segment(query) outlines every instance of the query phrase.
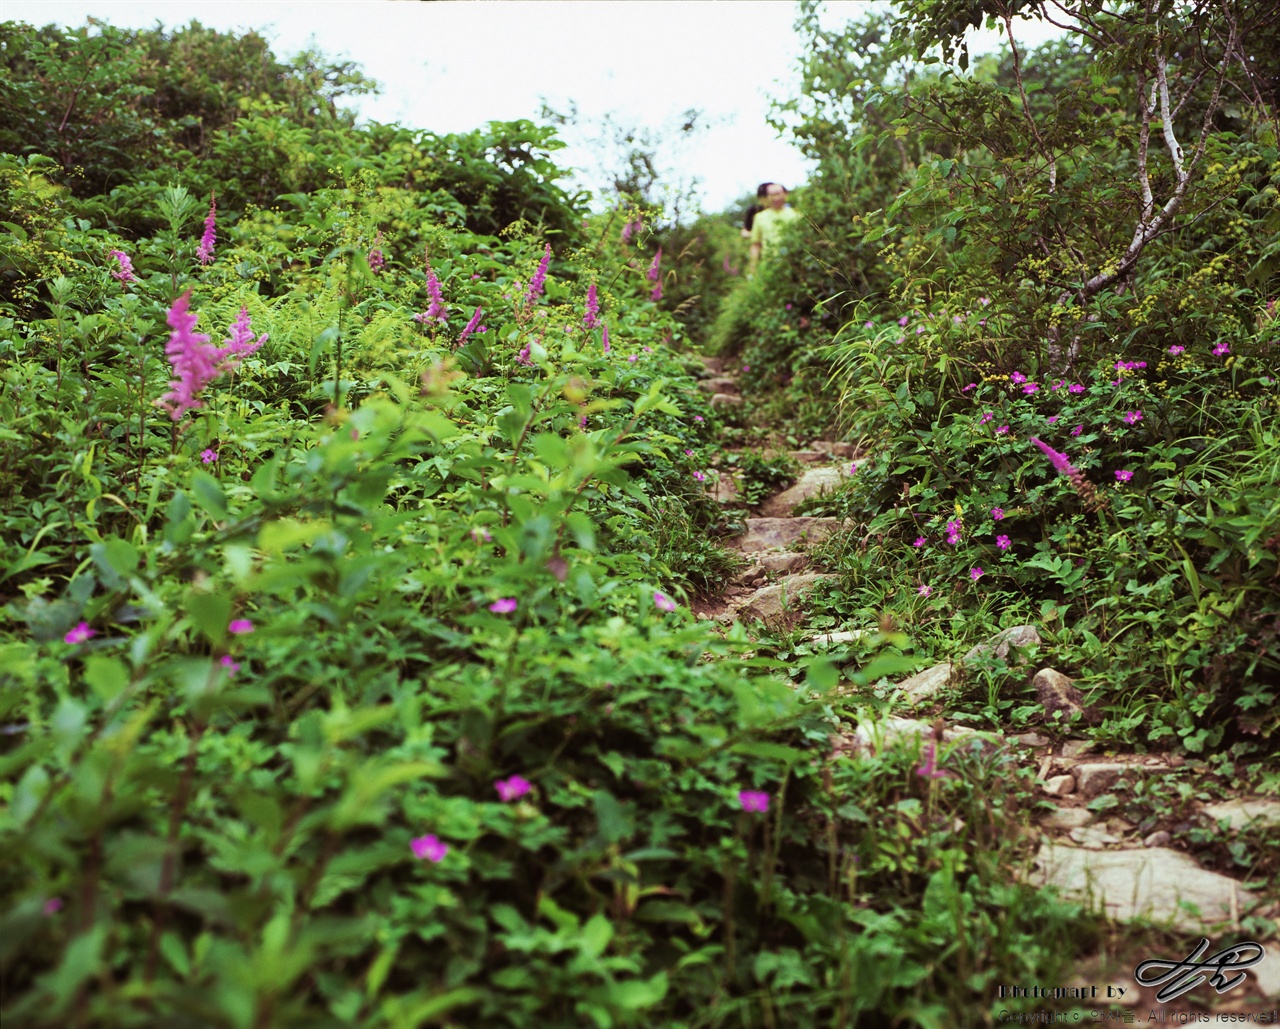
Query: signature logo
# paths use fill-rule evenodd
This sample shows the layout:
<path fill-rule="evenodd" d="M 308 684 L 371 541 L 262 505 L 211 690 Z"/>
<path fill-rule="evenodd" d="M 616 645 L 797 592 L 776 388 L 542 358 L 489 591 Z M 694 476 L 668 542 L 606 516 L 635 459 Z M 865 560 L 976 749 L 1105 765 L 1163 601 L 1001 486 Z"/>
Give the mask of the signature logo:
<path fill-rule="evenodd" d="M 1242 970 L 1260 963 L 1265 955 L 1264 947 L 1255 942 L 1242 942 L 1201 960 L 1210 945 L 1208 938 L 1203 938 L 1192 953 L 1182 961 L 1160 958 L 1150 959 L 1139 964 L 1134 971 L 1135 981 L 1144 986 L 1164 986 L 1156 995 L 1156 1000 L 1163 1003 L 1180 997 L 1205 981 L 1205 972 L 1212 971 L 1208 981 L 1221 994 L 1237 987 L 1245 980 L 1246 974 Z"/>

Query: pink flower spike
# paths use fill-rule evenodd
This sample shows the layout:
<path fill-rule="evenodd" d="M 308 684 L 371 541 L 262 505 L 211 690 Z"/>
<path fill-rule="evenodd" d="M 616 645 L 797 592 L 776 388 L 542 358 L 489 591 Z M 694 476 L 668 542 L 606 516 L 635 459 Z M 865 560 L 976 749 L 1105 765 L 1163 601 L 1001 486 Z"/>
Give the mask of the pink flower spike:
<path fill-rule="evenodd" d="M 110 256 L 115 257 L 120 266 L 118 271 L 110 272 L 111 276 L 123 284 L 135 281 L 133 269 L 130 257 L 125 252 L 118 250 L 109 251 Z"/>
<path fill-rule="evenodd" d="M 856 462 L 852 462 L 850 468 L 850 475 L 856 474 L 858 467 Z"/>
<path fill-rule="evenodd" d="M 201 454 L 202 462 L 207 465 L 216 462 L 218 459 L 218 452 L 210 448 L 205 450 Z"/>
<path fill-rule="evenodd" d="M 915 769 L 917 775 L 931 779 L 943 779 L 954 778 L 953 774 L 936 766 L 936 746 L 935 742 L 928 742 L 924 748 L 922 764 Z"/>
<path fill-rule="evenodd" d="M 228 631 L 233 634 L 247 634 L 254 632 L 254 627 L 251 621 L 247 619 L 237 619 L 231 621 L 228 627 Z"/>
<path fill-rule="evenodd" d="M 220 660 L 220 664 L 225 670 L 228 676 L 232 676 L 236 672 L 240 670 L 241 665 L 235 661 L 230 655 L 223 655 Z"/>
<path fill-rule="evenodd" d="M 1002 551 L 1008 550 L 1011 546 L 1011 541 L 1009 536 L 1005 535 L 999 535 L 996 539 L 996 546 Z"/>
<path fill-rule="evenodd" d="M 1055 450 L 1033 436 L 1030 441 L 1037 446 L 1052 462 L 1056 470 L 1065 475 L 1074 475 L 1078 473 L 1066 455 Z"/>
<path fill-rule="evenodd" d="M 86 622 L 82 621 L 65 634 L 64 638 L 64 642 L 71 644 L 78 644 L 86 641 L 91 637 L 97 634 Z"/>
<path fill-rule="evenodd" d="M 51 917 L 63 908 L 64 903 L 62 899 L 58 897 L 52 897 L 46 901 L 42 908 L 43 914 L 47 917 Z"/>
<path fill-rule="evenodd" d="M 756 812 L 763 813 L 768 811 L 769 803 L 769 796 L 768 792 L 747 790 L 738 792 L 738 798 L 743 810 L 747 812 Z"/>
<path fill-rule="evenodd" d="M 216 237 L 216 196 L 211 192 L 210 208 L 204 224 L 204 232 L 195 252 L 202 267 L 212 261 Z"/>
<path fill-rule="evenodd" d="M 898 320 L 899 327 L 906 327 L 909 323 L 909 316 L 905 315 Z"/>
<path fill-rule="evenodd" d="M 411 848 L 415 857 L 437 863 L 443 860 L 449 849 L 447 845 L 443 843 L 433 834 L 429 834 L 422 837 L 411 840 Z"/>
<path fill-rule="evenodd" d="M 518 601 L 514 598 L 502 598 L 489 605 L 488 610 L 494 613 L 501 614 L 508 614 L 514 612 L 518 606 Z"/>
<path fill-rule="evenodd" d="M 494 784 L 501 801 L 508 802 L 519 798 L 530 792 L 532 785 L 529 781 L 518 775 L 514 775 L 505 780 L 497 780 Z"/>
<path fill-rule="evenodd" d="M 462 346 L 468 338 L 478 327 L 483 314 L 483 308 L 478 306 L 475 310 L 471 318 L 465 326 L 459 336 L 457 343 L 458 347 Z"/>
<path fill-rule="evenodd" d="M 923 597 L 929 597 L 932 591 L 932 586 L 925 584 L 923 584 L 918 587 L 917 594 Z"/>
<path fill-rule="evenodd" d="M 602 327 L 602 352 L 608 354 L 611 350 L 608 330 L 607 325 Z"/>
<path fill-rule="evenodd" d="M 654 591 L 653 599 L 654 605 L 660 610 L 666 612 L 672 612 L 676 610 L 677 604 L 661 592 Z"/>
<path fill-rule="evenodd" d="M 1115 471 L 1115 478 L 1120 482 L 1127 482 L 1131 480 L 1134 473 L 1130 470 L 1119 469 Z"/>
<path fill-rule="evenodd" d="M 984 570 L 979 566 L 974 566 L 970 571 L 969 576 L 971 580 L 976 581 L 984 574 Z"/>
<path fill-rule="evenodd" d="M 656 282 L 660 279 L 660 268 L 662 253 L 661 247 L 659 247 L 646 274 L 647 279 Z"/>

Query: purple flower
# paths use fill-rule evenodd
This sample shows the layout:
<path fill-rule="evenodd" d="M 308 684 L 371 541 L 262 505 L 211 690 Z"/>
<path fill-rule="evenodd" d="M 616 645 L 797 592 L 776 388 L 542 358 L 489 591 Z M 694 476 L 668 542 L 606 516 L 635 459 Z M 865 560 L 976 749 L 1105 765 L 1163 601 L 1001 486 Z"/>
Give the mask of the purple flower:
<path fill-rule="evenodd" d="M 110 250 L 109 255 L 115 257 L 120 266 L 118 271 L 110 272 L 111 276 L 123 284 L 135 281 L 134 272 L 130 258 L 125 252 L 118 250 Z"/>
<path fill-rule="evenodd" d="M 850 468 L 849 474 L 851 475 L 856 474 L 858 467 L 857 462 L 852 462 Z"/>
<path fill-rule="evenodd" d="M 1010 430 L 1010 426 L 1007 424 L 1000 426 L 995 430 L 996 434 L 1008 434 Z"/>
<path fill-rule="evenodd" d="M 1083 428 L 1083 424 L 1079 424 L 1072 429 L 1071 434 L 1074 438 L 1081 434 Z"/>
<path fill-rule="evenodd" d="M 431 322 L 437 322 L 442 325 L 447 324 L 448 306 L 444 303 L 440 282 L 429 261 L 425 262 L 426 283 L 428 294 L 431 299 L 427 311 L 419 315 L 415 315 L 414 320 L 424 324 Z"/>
<path fill-rule="evenodd" d="M 872 321 L 868 321 L 864 323 L 864 329 L 870 329 L 874 327 L 874 323 Z"/>
<path fill-rule="evenodd" d="M 998 507 L 992 508 L 990 513 L 994 521 L 1003 520 L 1005 513 L 1002 508 Z"/>
<path fill-rule="evenodd" d="M 1130 411 L 1125 413 L 1123 419 L 1127 424 L 1134 425 L 1142 419 L 1143 415 L 1141 411 Z"/>
<path fill-rule="evenodd" d="M 978 383 L 971 383 L 962 388 L 962 392 L 967 392 L 976 388 Z"/>
<path fill-rule="evenodd" d="M 1026 383 L 1027 377 L 1019 371 L 1015 371 L 1010 377 L 1010 381 L 1016 384 Z"/>
<path fill-rule="evenodd" d="M 1022 392 L 1026 394 L 1033 394 L 1039 390 L 1039 385 L 1033 382 L 1023 385 Z"/>
<path fill-rule="evenodd" d="M 1120 482 L 1127 482 L 1131 480 L 1134 473 L 1130 470 L 1119 469 L 1115 471 L 1115 478 Z"/>
<path fill-rule="evenodd" d="M 662 300 L 663 294 L 661 283 L 657 283 L 652 289 L 650 295 L 650 299 L 655 302 Z"/>
<path fill-rule="evenodd" d="M 936 746 L 935 742 L 929 742 L 924 747 L 922 764 L 915 769 L 917 775 L 931 779 L 941 779 L 954 778 L 953 773 L 938 768 L 936 764 Z"/>
<path fill-rule="evenodd" d="M 952 319 L 954 324 L 960 324 L 963 320 L 961 316 L 957 315 L 953 315 Z"/>
<path fill-rule="evenodd" d="M 527 366 L 532 366 L 532 362 L 530 356 L 530 345 L 525 345 L 518 353 L 516 359 L 517 363 Z"/>
<path fill-rule="evenodd" d="M 236 662 L 230 655 L 223 655 L 220 659 L 220 664 L 226 672 L 229 677 L 233 676 L 241 667 L 240 663 Z"/>
<path fill-rule="evenodd" d="M 922 334 L 926 331 L 925 327 L 921 325 L 922 326 L 917 326 L 916 330 L 916 334 L 918 335 Z"/>
<path fill-rule="evenodd" d="M 212 449 L 205 449 L 201 454 L 202 462 L 207 465 L 216 462 L 218 459 L 218 452 Z"/>
<path fill-rule="evenodd" d="M 588 288 L 586 303 L 586 310 L 582 322 L 584 327 L 589 330 L 594 329 L 599 323 L 599 306 L 596 283 L 591 283 Z"/>
<path fill-rule="evenodd" d="M 501 614 L 508 614 L 515 611 L 518 606 L 518 601 L 514 598 L 501 598 L 488 606 L 488 610 L 494 613 Z"/>
<path fill-rule="evenodd" d="M 1074 475 L 1079 473 L 1071 464 L 1067 456 L 1055 450 L 1037 438 L 1032 437 L 1031 442 L 1037 446 L 1050 460 L 1059 472 L 1066 475 Z"/>
<path fill-rule="evenodd" d="M 1168 348 L 1168 353 L 1171 355 L 1177 355 L 1183 353 L 1185 350 L 1185 346 L 1179 345 L 1173 345 Z"/>
<path fill-rule="evenodd" d="M 1047 423 L 1053 425 L 1051 424 L 1055 424 L 1059 416 L 1051 416 L 1047 418 Z"/>
<path fill-rule="evenodd" d="M 693 421 L 698 422 L 703 422 L 704 420 L 703 416 L 699 415 L 693 416 Z"/>
<path fill-rule="evenodd" d="M 235 635 L 253 633 L 254 627 L 251 621 L 247 619 L 237 619 L 231 621 L 228 626 L 228 631 Z"/>
<path fill-rule="evenodd" d="M 531 791 L 532 785 L 529 781 L 518 775 L 514 775 L 505 780 L 498 780 L 493 783 L 501 801 L 508 802 L 519 798 Z"/>
<path fill-rule="evenodd" d="M 204 223 L 204 232 L 195 252 L 202 267 L 212 261 L 216 237 L 216 196 L 211 192 L 211 199 L 209 212 Z"/>
<path fill-rule="evenodd" d="M 1059 380 L 1059 381 L 1051 385 L 1051 390 L 1055 391 L 1065 385 L 1066 385 L 1066 380 Z"/>
<path fill-rule="evenodd" d="M 676 610 L 677 605 L 663 593 L 655 591 L 653 598 L 654 605 L 660 610 L 667 612 L 672 612 Z"/>
<path fill-rule="evenodd" d="M 1231 348 L 1225 342 L 1220 344 L 1211 351 L 1212 355 L 1217 356 L 1223 356 L 1229 353 Z"/>
<path fill-rule="evenodd" d="M 437 863 L 443 860 L 449 849 L 447 845 L 443 843 L 433 834 L 429 834 L 422 837 L 411 840 L 411 848 L 415 857 Z"/>
<path fill-rule="evenodd" d="M 46 917 L 50 917 L 62 909 L 64 903 L 62 899 L 58 897 L 54 897 L 47 900 L 42 908 L 43 913 Z"/>
<path fill-rule="evenodd" d="M 1009 549 L 1011 545 L 1010 537 L 1006 535 L 998 535 L 996 539 L 996 546 L 1002 551 Z"/>
<path fill-rule="evenodd" d="M 992 412 L 988 412 L 983 414 L 979 421 L 980 425 L 986 424 L 993 420 L 994 416 Z"/>
<path fill-rule="evenodd" d="M 457 346 L 462 346 L 468 338 L 477 328 L 482 317 L 483 311 L 482 307 L 477 306 L 471 318 L 464 327 L 458 338 Z"/>
<path fill-rule="evenodd" d="M 532 305 L 543 292 L 551 255 L 551 248 L 548 242 L 544 248 L 544 253 L 526 291 L 525 298 L 526 305 Z"/>
<path fill-rule="evenodd" d="M 78 644 L 86 641 L 91 637 L 97 634 L 86 622 L 82 621 L 64 635 L 64 642 L 71 644 Z"/>
<path fill-rule="evenodd" d="M 476 527 L 471 530 L 471 536 L 476 543 L 485 542 L 490 542 L 492 538 L 489 532 L 485 529 L 481 527 Z"/>
<path fill-rule="evenodd" d="M 1067 386 L 1069 393 L 1077 394 L 1083 392 L 1085 388 L 1082 384 L 1074 383 Z"/>
<path fill-rule="evenodd" d="M 984 574 L 984 570 L 979 566 L 974 566 L 970 571 L 969 576 L 971 580 L 976 581 Z"/>
<path fill-rule="evenodd" d="M 704 473 L 700 471 L 694 471 L 693 476 L 696 481 L 701 482 L 705 481 L 706 477 Z"/>
<path fill-rule="evenodd" d="M 385 264 L 385 256 L 382 250 L 378 247 L 374 247 L 368 251 L 367 259 L 370 270 L 376 274 L 381 271 Z"/>
<path fill-rule="evenodd" d="M 906 327 L 909 323 L 909 318 L 907 315 L 903 315 L 898 321 L 899 327 Z"/>
<path fill-rule="evenodd" d="M 927 540 L 925 536 L 920 536 L 916 538 L 913 544 L 914 547 L 922 547 L 926 545 Z"/>
<path fill-rule="evenodd" d="M 979 298 L 979 302 L 984 306 L 988 306 L 991 302 L 990 299 L 984 296 Z"/>
<path fill-rule="evenodd" d="M 628 356 L 627 360 L 631 363 L 634 363 L 638 361 L 638 355 L 633 354 Z"/>
<path fill-rule="evenodd" d="M 932 587 L 927 584 L 923 584 L 918 587 L 917 594 L 923 597 L 929 597 L 932 591 Z"/>
<path fill-rule="evenodd" d="M 607 354 L 611 350 L 607 324 L 602 327 L 602 352 Z"/>
<path fill-rule="evenodd" d="M 763 813 L 768 811 L 769 803 L 769 793 L 761 791 L 746 790 L 738 792 L 738 798 L 743 810 L 747 812 L 758 812 Z"/>
<path fill-rule="evenodd" d="M 899 336 L 895 342 L 898 344 L 902 344 L 905 340 L 906 336 Z"/>
<path fill-rule="evenodd" d="M 660 277 L 660 268 L 662 253 L 661 247 L 659 247 L 646 273 L 647 280 L 657 282 Z"/>

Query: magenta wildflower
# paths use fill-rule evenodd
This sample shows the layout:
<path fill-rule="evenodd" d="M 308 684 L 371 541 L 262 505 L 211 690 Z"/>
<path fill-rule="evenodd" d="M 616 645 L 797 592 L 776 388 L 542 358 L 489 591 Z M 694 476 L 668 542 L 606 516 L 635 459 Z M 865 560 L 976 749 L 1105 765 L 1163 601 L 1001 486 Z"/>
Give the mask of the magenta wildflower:
<path fill-rule="evenodd" d="M 704 420 L 703 416 L 699 415 L 695 415 L 692 419 L 696 422 L 703 422 Z"/>
<path fill-rule="evenodd" d="M 525 305 L 532 305 L 542 294 L 544 287 L 552 251 L 549 242 L 544 246 L 544 253 L 525 293 Z"/>
<path fill-rule="evenodd" d="M 481 527 L 476 527 L 471 530 L 471 536 L 476 543 L 485 542 L 490 542 L 492 538 L 489 532 L 485 529 Z"/>
<path fill-rule="evenodd" d="M 905 340 L 906 336 L 899 336 L 895 342 L 898 344 L 902 344 Z"/>
<path fill-rule="evenodd" d="M 1016 371 L 1010 375 L 1010 381 L 1016 384 L 1026 383 L 1027 377 L 1019 371 Z"/>
<path fill-rule="evenodd" d="M 909 316 L 903 314 L 898 321 L 899 327 L 906 327 L 909 323 Z"/>
<path fill-rule="evenodd" d="M 514 775 L 505 780 L 498 780 L 493 783 L 501 801 L 508 802 L 519 798 L 530 792 L 533 784 L 519 775 Z"/>
<path fill-rule="evenodd" d="M 64 642 L 71 644 L 78 644 L 86 641 L 91 637 L 97 634 L 86 622 L 82 621 L 64 635 Z"/>
<path fill-rule="evenodd" d="M 1130 411 L 1125 413 L 1123 419 L 1127 424 L 1134 425 L 1142 419 L 1143 415 L 1141 411 Z"/>
<path fill-rule="evenodd" d="M 1130 470 L 1117 469 L 1115 472 L 1116 479 L 1120 482 L 1127 482 L 1131 480 L 1134 473 Z"/>
<path fill-rule="evenodd" d="M 134 272 L 130 258 L 125 252 L 118 250 L 112 250 L 108 253 L 119 262 L 119 270 L 111 272 L 111 276 L 123 284 L 135 281 Z"/>
<path fill-rule="evenodd" d="M 991 510 L 990 514 L 994 520 L 998 521 L 1003 519 L 1005 514 L 1004 510 L 1000 507 L 996 507 Z"/>
<path fill-rule="evenodd" d="M 1046 419 L 1049 425 L 1055 424 L 1059 417 L 1055 415 L 1056 416 L 1051 416 Z"/>
<path fill-rule="evenodd" d="M 1230 349 L 1229 345 L 1225 343 L 1221 343 L 1211 351 L 1212 355 L 1217 356 L 1223 356 L 1229 353 Z"/>
<path fill-rule="evenodd" d="M 1033 394 L 1039 390 L 1039 385 L 1033 382 L 1025 384 L 1022 388 L 1022 392 L 1026 394 Z"/>
<path fill-rule="evenodd" d="M 369 249 L 367 256 L 367 260 L 370 270 L 376 274 L 380 272 L 385 264 L 385 256 L 382 250 L 377 247 Z"/>
<path fill-rule="evenodd" d="M 580 430 L 585 430 L 588 426 L 588 422 L 589 420 L 587 415 L 582 415 L 579 421 L 579 426 Z"/>
<path fill-rule="evenodd" d="M 602 352 L 607 354 L 611 350 L 607 324 L 602 327 Z"/>
<path fill-rule="evenodd" d="M 1010 426 L 1007 424 L 1000 426 L 995 430 L 996 434 L 1008 434 L 1010 430 Z"/>
<path fill-rule="evenodd" d="M 663 296 L 662 284 L 660 282 L 654 286 L 650 293 L 650 299 L 655 302 L 660 301 Z"/>
<path fill-rule="evenodd" d="M 659 247 L 646 273 L 647 280 L 657 282 L 660 278 L 660 268 L 662 253 L 661 247 Z"/>
<path fill-rule="evenodd" d="M 54 897 L 47 900 L 43 906 L 42 910 L 45 917 L 50 917 L 60 911 L 64 904 L 63 900 L 58 897 Z"/>
<path fill-rule="evenodd" d="M 1179 345 L 1173 345 L 1168 348 L 1168 353 L 1171 355 L 1177 355 L 1183 353 L 1185 350 L 1185 346 Z"/>
<path fill-rule="evenodd" d="M 984 570 L 979 566 L 974 566 L 970 571 L 969 576 L 971 580 L 976 581 L 984 574 Z"/>
<path fill-rule="evenodd" d="M 247 634 L 254 632 L 254 627 L 251 621 L 247 619 L 237 619 L 231 621 L 228 626 L 228 631 L 233 634 Z"/>
<path fill-rule="evenodd" d="M 706 477 L 704 473 L 700 471 L 694 471 L 693 476 L 697 482 L 701 482 L 705 481 Z"/>
<path fill-rule="evenodd" d="M 653 598 L 654 605 L 660 610 L 667 612 L 672 612 L 676 610 L 677 605 L 663 593 L 655 591 Z"/>
<path fill-rule="evenodd" d="M 638 361 L 638 355 L 633 354 L 628 356 L 627 360 L 631 363 L 634 363 Z"/>
<path fill-rule="evenodd" d="M 204 223 L 204 231 L 196 252 L 197 258 L 202 266 L 206 265 L 212 261 L 216 237 L 216 196 L 211 192 L 211 199 L 209 212 Z"/>
<path fill-rule="evenodd" d="M 988 306 L 992 301 L 987 297 L 984 296 L 979 298 L 979 302 L 984 306 Z"/>
<path fill-rule="evenodd" d="M 852 462 L 850 468 L 849 474 L 851 475 L 856 474 L 858 467 L 857 462 Z"/>
<path fill-rule="evenodd" d="M 586 303 L 586 311 L 582 320 L 584 327 L 589 330 L 594 329 L 599 323 L 599 305 L 597 293 L 597 287 L 595 283 L 591 283 L 588 288 Z"/>
<path fill-rule="evenodd" d="M 234 675 L 241 667 L 240 663 L 236 662 L 230 655 L 223 655 L 220 660 L 220 664 L 224 669 L 229 677 Z"/>
<path fill-rule="evenodd" d="M 971 383 L 962 388 L 962 392 L 967 392 L 976 388 L 978 383 L 974 382 L 976 383 Z"/>
<path fill-rule="evenodd" d="M 516 359 L 517 363 L 527 366 L 532 366 L 532 362 L 530 357 L 531 349 L 529 345 L 525 345 L 518 353 Z"/>
<path fill-rule="evenodd" d="M 983 414 L 979 421 L 979 424 L 982 425 L 986 424 L 993 420 L 994 416 L 992 412 L 988 412 Z"/>
<path fill-rule="evenodd" d="M 1083 392 L 1085 388 L 1083 384 L 1073 383 L 1067 387 L 1069 392 L 1075 394 Z"/>
<path fill-rule="evenodd" d="M 931 741 L 924 746 L 922 764 L 915 769 L 916 774 L 922 777 L 932 779 L 943 779 L 954 778 L 953 773 L 937 767 L 936 760 L 936 744 Z"/>
<path fill-rule="evenodd" d="M 922 326 L 917 326 L 916 331 L 916 335 L 922 334 L 926 331 L 925 327 L 921 325 Z"/>
<path fill-rule="evenodd" d="M 864 329 L 871 329 L 874 327 L 874 323 L 872 321 L 868 321 L 864 323 Z"/>
<path fill-rule="evenodd" d="M 1052 462 L 1056 470 L 1065 475 L 1077 475 L 1078 471 L 1071 464 L 1066 454 L 1057 451 L 1033 436 L 1030 441 L 1037 446 Z"/>
<path fill-rule="evenodd" d="M 769 793 L 761 791 L 746 790 L 738 792 L 738 798 L 743 810 L 747 812 L 758 812 L 763 813 L 768 811 L 769 803 Z"/>
<path fill-rule="evenodd" d="M 463 329 L 459 336 L 457 344 L 460 347 L 477 328 L 482 317 L 483 311 L 482 307 L 477 306 L 471 318 Z"/>
<path fill-rule="evenodd" d="M 414 316 L 414 320 L 424 324 L 431 322 L 436 322 L 442 325 L 447 323 L 448 306 L 444 303 L 440 282 L 430 263 L 426 260 L 425 269 L 427 291 L 431 301 L 426 312 Z"/>
<path fill-rule="evenodd" d="M 218 452 L 210 448 L 206 448 L 201 454 L 202 463 L 207 465 L 216 462 L 218 459 Z"/>
<path fill-rule="evenodd" d="M 518 601 L 514 598 L 502 598 L 489 605 L 488 610 L 494 613 L 501 614 L 508 614 L 515 611 L 518 606 Z"/>
<path fill-rule="evenodd" d="M 1072 429 L 1071 434 L 1074 438 L 1081 434 L 1083 428 L 1083 424 L 1079 424 Z"/>
<path fill-rule="evenodd" d="M 1009 549 L 1011 545 L 1011 540 L 1009 536 L 1005 535 L 998 535 L 996 539 L 996 546 L 1002 551 Z"/>
<path fill-rule="evenodd" d="M 931 596 L 932 588 L 929 584 L 923 584 L 918 587 L 917 594 L 923 597 Z"/>
<path fill-rule="evenodd" d="M 1065 385 L 1067 380 L 1063 379 L 1051 385 L 1051 390 L 1055 391 Z"/>
<path fill-rule="evenodd" d="M 920 536 L 916 538 L 913 544 L 914 547 L 921 547 L 926 545 L 927 540 L 925 536 Z"/>
<path fill-rule="evenodd" d="M 411 849 L 415 857 L 437 863 L 443 860 L 449 849 L 447 845 L 443 843 L 433 834 L 429 834 L 422 837 L 411 840 Z"/>
<path fill-rule="evenodd" d="M 253 339 L 248 309 L 243 308 L 231 329 L 231 336 L 222 347 L 211 346 L 208 335 L 193 332 L 199 316 L 188 312 L 190 290 L 174 301 L 166 320 L 173 330 L 166 348 L 175 377 L 170 383 L 170 391 L 160 399 L 159 404 L 169 411 L 172 419 L 177 422 L 187 410 L 204 406 L 198 395 L 208 384 L 226 371 L 237 366 L 236 357 L 250 355 L 265 343 L 267 335 Z"/>

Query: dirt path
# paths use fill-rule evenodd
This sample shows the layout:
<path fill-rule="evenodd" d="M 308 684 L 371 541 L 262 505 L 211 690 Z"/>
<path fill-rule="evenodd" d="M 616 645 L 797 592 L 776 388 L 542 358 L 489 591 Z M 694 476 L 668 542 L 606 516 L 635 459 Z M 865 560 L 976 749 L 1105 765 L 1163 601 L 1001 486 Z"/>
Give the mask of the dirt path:
<path fill-rule="evenodd" d="M 1135 1024 L 1146 1024 L 1151 1011 L 1172 1015 L 1195 1013 L 1267 1014 L 1280 1007 L 1280 947 L 1275 932 L 1257 933 L 1267 921 L 1280 928 L 1280 896 L 1259 894 L 1234 877 L 1206 869 L 1182 847 L 1194 832 L 1225 823 L 1230 834 L 1262 828 L 1280 845 L 1280 800 L 1235 794 L 1215 803 L 1194 800 L 1163 819 L 1124 817 L 1126 790 L 1155 776 L 1175 776 L 1179 785 L 1198 784 L 1212 776 L 1208 765 L 1171 754 L 1159 755 L 1109 751 L 1086 736 L 1082 725 L 1098 721 L 1069 677 L 1042 666 L 1031 679 L 1044 715 L 1043 732 L 985 732 L 956 723 L 945 709 L 946 690 L 991 653 L 1005 659 L 1041 642 L 1035 626 L 1011 626 L 987 642 L 897 684 L 902 703 L 879 725 L 864 724 L 832 741 L 835 750 L 855 757 L 880 747 L 921 745 L 941 718 L 944 749 L 978 739 L 985 746 L 1013 748 L 1026 767 L 1035 769 L 1038 799 L 1049 803 L 1035 817 L 1037 856 L 1029 881 L 1083 897 L 1093 894 L 1116 922 L 1147 919 L 1191 941 L 1183 954 L 1163 931 L 1137 935 L 1163 941 L 1153 951 L 1099 957 L 1078 966 L 1076 980 L 1058 986 L 1105 984 L 1125 989 L 1115 1011 L 1129 1010 Z M 839 576 L 814 568 L 804 546 L 842 528 L 840 519 L 796 516 L 793 509 L 806 499 L 839 489 L 858 457 L 850 443 L 817 441 L 790 455 L 805 468 L 797 480 L 747 514 L 744 532 L 728 543 L 751 562 L 722 593 L 694 603 L 695 614 L 727 625 L 742 622 L 750 633 L 761 628 L 804 630 L 806 592 Z M 1258 939 L 1265 947 L 1264 959 L 1250 969 L 1241 985 L 1218 996 L 1207 982 L 1178 1000 L 1160 1004 L 1155 998 L 1160 986 L 1140 986 L 1133 977 L 1136 963 L 1157 957 L 1183 959 L 1201 935 L 1211 940 L 1205 958 L 1236 942 Z M 703 358 L 714 407 L 742 404 L 735 375 L 721 358 Z M 875 627 L 850 627 L 838 632 L 814 633 L 809 641 L 837 648 L 877 631 Z M 719 503 L 738 506 L 738 489 L 725 471 L 718 471 L 708 486 Z M 1053 722 L 1056 711 L 1084 716 L 1068 728 Z M 1119 799 L 1117 806 L 1089 805 L 1107 795 Z M 1251 917 L 1249 933 L 1241 923 Z"/>

